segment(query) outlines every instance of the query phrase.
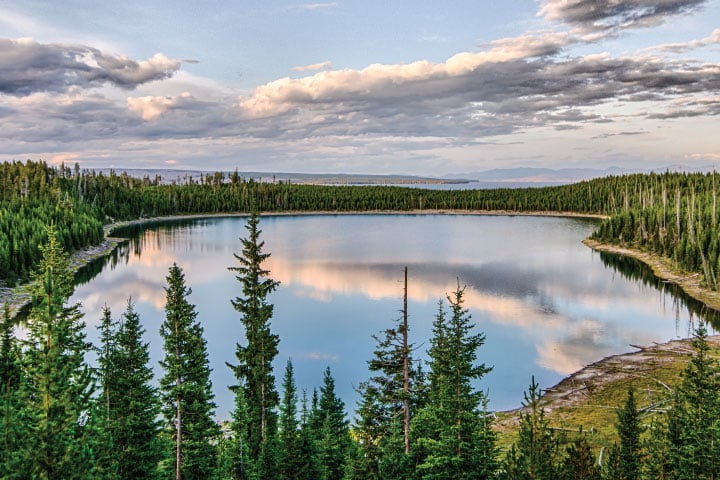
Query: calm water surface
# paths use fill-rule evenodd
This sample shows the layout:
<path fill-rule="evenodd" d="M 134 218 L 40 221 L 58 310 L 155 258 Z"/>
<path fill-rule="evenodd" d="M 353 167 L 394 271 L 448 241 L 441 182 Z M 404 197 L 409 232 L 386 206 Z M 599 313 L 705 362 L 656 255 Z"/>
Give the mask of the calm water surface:
<path fill-rule="evenodd" d="M 478 359 L 494 367 L 478 386 L 489 392 L 492 409 L 506 409 L 518 406 L 533 374 L 542 387 L 549 387 L 568 374 L 607 355 L 629 351 L 629 344 L 651 344 L 689 335 L 695 317 L 684 303 L 641 278 L 632 265 L 612 265 L 580 242 L 594 230 L 594 220 L 542 217 L 454 215 L 324 215 L 320 216 L 266 216 L 261 221 L 265 251 L 272 254 L 265 266 L 282 285 L 269 299 L 276 306 L 271 329 L 281 337 L 280 351 L 274 366 L 279 385 L 287 358 L 293 359 L 299 391 L 320 387 L 324 367 L 331 367 L 338 391 L 351 413 L 358 398 L 353 388 L 368 375 L 365 362 L 371 357 L 374 344 L 370 336 L 390 326 L 402 307 L 402 269 L 408 265 L 411 339 L 424 357 L 439 301 L 460 284 L 466 286 L 466 304 L 478 329 L 487 335 Z M 107 304 L 117 319 L 131 296 L 147 331 L 153 365 L 158 376 L 162 345 L 158 331 L 164 316 L 165 278 L 173 261 L 182 267 L 207 338 L 219 419 L 227 419 L 233 403 L 228 387 L 235 380 L 225 362 L 234 362 L 235 342 L 245 343 L 243 328 L 229 301 L 241 293 L 240 285 L 227 267 L 237 265 L 233 255 L 241 250 L 239 237 L 245 237 L 245 217 L 208 219 L 150 227 L 118 251 L 92 280 L 78 287 L 72 301 L 82 302 L 91 341 L 96 341 L 102 306 Z"/>

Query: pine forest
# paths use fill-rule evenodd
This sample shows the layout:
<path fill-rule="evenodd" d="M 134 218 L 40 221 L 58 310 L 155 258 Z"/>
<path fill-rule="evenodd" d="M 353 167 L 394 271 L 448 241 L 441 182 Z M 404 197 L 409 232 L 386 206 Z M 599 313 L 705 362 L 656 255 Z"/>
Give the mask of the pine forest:
<path fill-rule="evenodd" d="M 264 249 L 261 213 L 273 212 L 475 211 L 569 213 L 602 216 L 592 240 L 652 254 L 663 259 L 684 275 L 696 275 L 705 290 L 720 291 L 720 214 L 717 203 L 720 180 L 715 174 L 642 174 L 608 177 L 557 187 L 477 190 L 427 190 L 388 186 L 333 186 L 262 182 L 222 172 L 168 184 L 161 178 L 140 178 L 29 161 L 0 164 L 0 286 L 30 288 L 29 311 L 19 326 L 5 303 L 0 328 L 0 479 L 323 479 L 720 479 L 720 367 L 708 343 L 708 326 L 698 321 L 688 362 L 659 409 L 648 410 L 637 403 L 638 392 L 629 386 L 614 414 L 612 441 L 600 446 L 584 431 L 566 432 L 549 424 L 539 384 L 530 381 L 509 442 L 501 440 L 494 413 L 488 409 L 489 394 L 474 387 L 494 367 L 478 361 L 486 340 L 467 309 L 465 286 L 461 284 L 438 300 L 430 342 L 418 344 L 404 299 L 401 316 L 373 335 L 374 353 L 366 362 L 370 374 L 357 388 L 361 401 L 348 406 L 338 394 L 331 368 L 324 369 L 321 386 L 298 392 L 292 360 L 282 372 L 272 371 L 282 340 L 272 329 L 273 293 L 279 285 L 265 265 L 272 253 Z M 163 343 L 162 377 L 154 379 L 143 324 L 130 297 L 123 312 L 104 311 L 99 323 L 99 344 L 88 343 L 81 305 L 68 303 L 74 288 L 70 253 L 102 243 L 114 222 L 187 214 L 214 214 L 248 212 L 246 231 L 227 267 L 237 278 L 236 298 L 228 298 L 246 335 L 237 339 L 235 356 L 222 365 L 210 365 L 201 312 L 188 300 L 193 286 L 187 284 L 182 265 L 174 264 L 167 270 L 164 315 L 160 331 Z M 234 403 L 230 420 L 221 424 L 216 421 L 210 370 L 232 369 Z"/>

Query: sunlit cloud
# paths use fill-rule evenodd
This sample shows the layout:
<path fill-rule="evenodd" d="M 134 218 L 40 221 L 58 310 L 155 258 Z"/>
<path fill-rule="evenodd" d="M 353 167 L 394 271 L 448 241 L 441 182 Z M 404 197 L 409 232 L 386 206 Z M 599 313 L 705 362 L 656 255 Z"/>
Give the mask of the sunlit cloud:
<path fill-rule="evenodd" d="M 304 72 L 302 71 L 324 70 L 328 70 L 332 68 L 332 62 L 328 61 L 307 65 L 291 67 L 293 71 L 297 71 Z"/>

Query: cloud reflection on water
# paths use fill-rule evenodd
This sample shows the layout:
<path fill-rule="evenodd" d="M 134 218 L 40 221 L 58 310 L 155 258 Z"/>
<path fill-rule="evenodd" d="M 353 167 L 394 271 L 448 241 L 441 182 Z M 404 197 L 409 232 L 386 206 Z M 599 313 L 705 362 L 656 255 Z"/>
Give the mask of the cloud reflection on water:
<path fill-rule="evenodd" d="M 402 296 L 402 268 L 408 265 L 410 310 L 414 340 L 426 349 L 438 300 L 460 285 L 466 285 L 465 305 L 488 339 L 480 360 L 496 367 L 487 379 L 492 385 L 491 401 L 504 408 L 518 404 L 531 374 L 543 382 L 554 383 L 558 378 L 607 355 L 626 351 L 630 343 L 643 344 L 676 337 L 675 310 L 667 308 L 668 295 L 609 271 L 591 251 L 578 242 L 591 231 L 593 225 L 568 219 L 497 217 L 363 216 L 359 217 L 296 217 L 262 219 L 266 251 L 272 254 L 266 266 L 281 286 L 270 300 L 277 307 L 272 326 L 281 334 L 281 365 L 292 355 L 300 382 L 319 385 L 319 378 L 303 379 L 303 364 L 321 373 L 321 366 L 332 363 L 347 396 L 352 397 L 352 387 L 367 375 L 365 367 L 372 350 L 371 336 L 397 318 Z M 101 306 L 107 302 L 118 316 L 130 295 L 135 300 L 154 343 L 165 302 L 164 282 L 169 266 L 175 261 L 183 268 L 208 339 L 211 361 L 217 370 L 213 373 L 220 404 L 231 379 L 222 364 L 233 360 L 234 342 L 244 340 L 237 313 L 233 311 L 229 300 L 239 294 L 238 284 L 227 267 L 236 264 L 232 255 L 240 250 L 239 236 L 244 235 L 244 219 L 218 219 L 146 231 L 139 241 L 125 246 L 114 269 L 107 268 L 89 284 L 79 288 L 77 299 L 83 302 L 89 324 L 97 324 Z M 401 233 L 407 241 L 396 241 Z"/>

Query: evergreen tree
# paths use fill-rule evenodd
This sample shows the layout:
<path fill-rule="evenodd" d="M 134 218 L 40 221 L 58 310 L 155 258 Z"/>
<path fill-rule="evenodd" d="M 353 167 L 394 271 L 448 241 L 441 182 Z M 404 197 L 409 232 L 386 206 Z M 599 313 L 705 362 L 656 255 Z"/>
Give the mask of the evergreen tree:
<path fill-rule="evenodd" d="M 249 449 L 247 435 L 247 425 L 249 421 L 249 415 L 247 403 L 245 397 L 244 390 L 241 385 L 237 385 L 230 388 L 235 392 L 234 401 L 234 408 L 232 413 L 231 430 L 231 437 L 228 443 L 227 450 L 227 461 L 231 473 L 230 478 L 234 480 L 247 480 L 255 478 L 255 467 L 249 456 Z"/>
<path fill-rule="evenodd" d="M 540 405 L 541 399 L 539 386 L 533 377 L 528 391 L 524 395 L 523 409 L 520 418 L 520 429 L 518 435 L 518 439 L 506 456 L 503 477 L 508 480 L 552 480 L 557 478 L 556 463 L 558 452 L 558 440 L 549 427 L 544 415 L 544 408 Z"/>
<path fill-rule="evenodd" d="M 280 479 L 295 479 L 302 466 L 303 460 L 301 456 L 297 414 L 297 404 L 298 400 L 297 396 L 292 362 L 288 359 L 283 382 L 283 398 L 280 407 Z"/>
<path fill-rule="evenodd" d="M 376 345 L 374 356 L 368 363 L 368 368 L 373 374 L 369 380 L 361 383 L 358 389 L 361 399 L 358 408 L 359 417 L 354 431 L 361 449 L 352 465 L 351 469 L 359 469 L 357 474 L 372 477 L 380 475 L 387 479 L 407 476 L 412 465 L 409 457 L 410 447 L 409 423 L 416 410 L 418 403 L 415 399 L 417 392 L 422 389 L 415 377 L 423 372 L 414 368 L 411 353 L 414 347 L 408 340 L 407 289 L 407 267 L 405 273 L 405 285 L 402 315 L 394 326 L 383 331 L 383 336 L 373 335 Z"/>
<path fill-rule="evenodd" d="M 720 383 L 718 379 L 720 372 L 717 362 L 709 356 L 709 347 L 707 343 L 707 330 L 704 323 L 700 323 L 695 332 L 693 343 L 694 353 L 683 373 L 681 382 L 676 391 L 676 398 L 669 416 L 670 427 L 669 432 L 671 443 L 671 461 L 675 468 L 675 476 L 678 480 L 689 479 L 713 479 L 720 478 Z"/>
<path fill-rule="evenodd" d="M 317 437 L 322 478 L 326 480 L 339 480 L 344 476 L 346 458 L 349 452 L 351 439 L 349 433 L 348 421 L 345 419 L 346 415 L 344 403 L 335 393 L 335 383 L 329 367 L 324 372 L 319 403 L 319 407 L 316 413 L 320 424 L 320 429 Z"/>
<path fill-rule="evenodd" d="M 66 254 L 61 247 L 54 229 L 50 226 L 47 230 L 48 242 L 41 247 L 42 257 L 38 270 L 34 277 L 36 281 L 32 294 L 32 306 L 27 322 L 27 334 L 23 358 L 23 382 L 19 393 L 22 403 L 21 421 L 25 431 L 18 456 L 29 477 L 43 479 L 64 479 L 97 478 L 97 473 L 92 472 L 93 452 L 86 447 L 93 444 L 91 428 L 85 428 L 91 424 L 92 405 L 91 397 L 95 389 L 90 369 L 84 360 L 90 346 L 85 340 L 84 325 L 78 304 L 66 306 L 73 289 L 72 276 Z"/>
<path fill-rule="evenodd" d="M 217 452 L 215 446 L 220 428 L 213 420 L 214 404 L 211 390 L 210 373 L 206 346 L 201 325 L 196 320 L 197 314 L 194 306 L 186 300 L 192 290 L 186 286 L 183 271 L 174 263 L 167 277 L 165 319 L 159 331 L 164 342 L 165 357 L 161 362 L 164 372 L 160 385 L 166 427 L 175 445 L 174 457 L 172 461 L 176 480 L 207 479 L 213 478 Z"/>
<path fill-rule="evenodd" d="M 310 426 L 311 413 L 308 407 L 307 394 L 303 390 L 300 427 L 298 441 L 298 448 L 301 460 L 303 460 L 296 476 L 297 480 L 316 480 L 322 478 L 322 472 L 319 460 L 319 451 L 315 433 Z"/>
<path fill-rule="evenodd" d="M 494 475 L 497 468 L 495 438 L 490 419 L 486 411 L 486 398 L 483 392 L 476 390 L 472 385 L 492 369 L 477 363 L 477 351 L 484 343 L 485 335 L 472 333 L 471 317 L 463 305 L 464 288 L 458 287 L 448 299 L 452 315 L 448 319 L 441 301 L 438 314 L 433 324 L 433 336 L 429 352 L 430 360 L 428 403 L 417 417 L 417 440 L 420 444 L 420 460 L 418 470 L 422 477 L 430 479 L 450 478 L 469 479 L 488 478 Z"/>
<path fill-rule="evenodd" d="M 229 269 L 237 273 L 236 277 L 242 286 L 242 295 L 235 298 L 232 302 L 233 306 L 241 315 L 241 321 L 244 327 L 247 345 L 243 346 L 238 343 L 236 349 L 237 366 L 231 366 L 238 381 L 238 385 L 242 385 L 248 409 L 247 435 L 250 457 L 258 460 L 264 450 L 265 465 L 271 459 L 263 443 L 276 436 L 277 428 L 277 409 L 280 397 L 276 391 L 272 363 L 278 352 L 279 337 L 270 331 L 270 322 L 273 312 L 273 305 L 268 303 L 267 296 L 275 290 L 279 283 L 268 277 L 269 271 L 263 269 L 262 264 L 270 255 L 262 251 L 264 244 L 260 239 L 259 216 L 253 211 L 246 226 L 248 237 L 242 240 L 242 255 L 234 255 L 240 265 Z"/>
<path fill-rule="evenodd" d="M 149 345 L 143 341 L 144 330 L 141 326 L 139 316 L 134 309 L 130 298 L 116 330 L 112 326 L 109 309 L 104 310 L 101 325 L 101 335 L 102 347 L 98 360 L 103 375 L 102 380 L 104 394 L 102 401 L 113 446 L 113 456 L 117 464 L 118 479 L 155 478 L 158 473 L 158 464 L 162 457 L 161 447 L 158 438 L 160 424 L 157 419 L 160 412 L 160 405 L 156 390 L 151 385 L 153 374 L 149 364 Z"/>
<path fill-rule="evenodd" d="M 643 449 L 646 454 L 643 462 L 641 466 L 642 470 L 641 478 L 648 479 L 666 480 L 671 478 L 672 466 L 670 460 L 670 454 L 671 444 L 669 440 L 668 430 L 664 419 L 653 418 L 648 429 L 648 434 L 644 440 L 643 445 Z"/>
<path fill-rule="evenodd" d="M 2 322 L 0 326 L 0 419 L 3 423 L 0 427 L 0 478 L 6 479 L 21 478 L 18 474 L 22 472 L 22 466 L 17 464 L 19 459 L 17 453 L 20 446 L 21 425 L 19 417 L 19 411 L 21 407 L 20 399 L 18 395 L 19 388 L 22 380 L 20 368 L 20 350 L 14 335 L 14 327 L 7 302 L 3 308 Z"/>
<path fill-rule="evenodd" d="M 571 444 L 566 449 L 566 456 L 562 462 L 558 470 L 560 480 L 600 480 L 600 473 L 590 446 L 585 436 L 581 431 L 581 435 Z"/>
<path fill-rule="evenodd" d="M 636 404 L 634 394 L 634 390 L 631 386 L 628 390 L 626 401 L 623 408 L 617 412 L 618 420 L 616 426 L 620 442 L 619 447 L 619 460 L 620 480 L 636 480 L 639 478 L 641 466 L 641 446 L 640 439 L 641 429 L 639 419 L 639 414 Z"/>

